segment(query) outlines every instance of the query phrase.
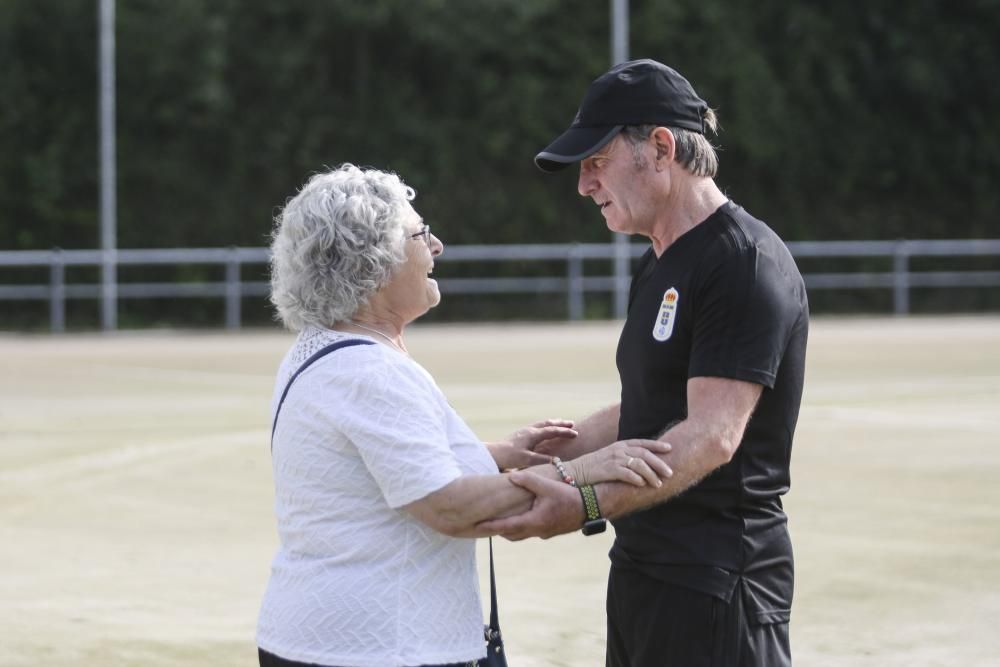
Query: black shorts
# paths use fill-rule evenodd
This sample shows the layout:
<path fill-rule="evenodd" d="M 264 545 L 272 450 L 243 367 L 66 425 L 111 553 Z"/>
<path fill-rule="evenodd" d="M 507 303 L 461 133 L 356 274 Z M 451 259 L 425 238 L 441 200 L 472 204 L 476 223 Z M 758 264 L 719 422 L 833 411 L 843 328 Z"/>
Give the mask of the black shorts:
<path fill-rule="evenodd" d="M 790 667 L 791 661 L 787 616 L 764 619 L 744 609 L 742 590 L 738 585 L 729 602 L 711 595 L 665 583 L 631 570 L 612 567 L 609 576 L 607 600 L 607 667 Z"/>

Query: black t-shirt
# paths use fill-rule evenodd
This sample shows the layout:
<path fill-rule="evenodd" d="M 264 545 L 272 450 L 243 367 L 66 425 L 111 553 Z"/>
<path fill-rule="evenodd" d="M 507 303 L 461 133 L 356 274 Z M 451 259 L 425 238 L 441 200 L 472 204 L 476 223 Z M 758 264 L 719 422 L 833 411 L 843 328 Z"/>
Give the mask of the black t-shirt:
<path fill-rule="evenodd" d="M 744 580 L 750 596 L 763 598 L 749 603 L 759 609 L 789 609 L 792 595 L 792 552 L 780 496 L 789 489 L 789 462 L 803 385 L 808 319 L 807 297 L 802 278 L 785 244 L 770 228 L 729 201 L 674 242 L 658 259 L 651 250 L 643 256 L 632 280 L 628 314 L 618 345 L 617 360 L 622 389 L 618 438 L 656 438 L 673 422 L 686 418 L 688 378 L 708 376 L 750 381 L 765 388 L 732 460 L 674 499 L 614 521 L 617 536 L 610 556 L 616 566 L 637 569 L 655 578 L 729 599 L 738 581 Z"/>

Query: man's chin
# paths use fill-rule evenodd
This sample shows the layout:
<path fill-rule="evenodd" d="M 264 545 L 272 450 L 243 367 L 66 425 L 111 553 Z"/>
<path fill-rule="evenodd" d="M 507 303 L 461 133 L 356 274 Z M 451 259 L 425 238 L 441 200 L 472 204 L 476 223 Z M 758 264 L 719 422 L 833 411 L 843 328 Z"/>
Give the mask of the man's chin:
<path fill-rule="evenodd" d="M 609 230 L 613 232 L 622 234 L 631 235 L 636 233 L 628 229 L 624 229 L 618 224 L 610 220 L 606 220 L 606 225 Z"/>
<path fill-rule="evenodd" d="M 602 215 L 604 218 L 606 226 L 610 231 L 615 232 L 621 232 L 620 224 L 614 217 L 609 217 L 606 211 L 602 210 Z"/>

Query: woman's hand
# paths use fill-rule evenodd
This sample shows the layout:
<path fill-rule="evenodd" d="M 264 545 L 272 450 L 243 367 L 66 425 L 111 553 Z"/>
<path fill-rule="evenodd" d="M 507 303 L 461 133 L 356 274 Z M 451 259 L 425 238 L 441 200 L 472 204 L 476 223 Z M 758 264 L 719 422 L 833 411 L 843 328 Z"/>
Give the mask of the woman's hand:
<path fill-rule="evenodd" d="M 568 420 L 548 419 L 517 430 L 503 441 L 487 445 L 500 470 L 504 470 L 527 467 L 533 465 L 549 463 L 552 459 L 548 455 L 536 453 L 535 449 L 541 444 L 552 439 L 571 439 L 577 437 L 577 432 L 573 429 L 574 423 Z"/>
<path fill-rule="evenodd" d="M 671 477 L 674 471 L 657 455 L 667 453 L 672 449 L 669 443 L 653 440 L 631 439 L 616 442 L 596 451 L 563 464 L 579 485 L 596 483 L 606 481 L 619 481 L 639 486 L 662 486 L 661 480 Z"/>

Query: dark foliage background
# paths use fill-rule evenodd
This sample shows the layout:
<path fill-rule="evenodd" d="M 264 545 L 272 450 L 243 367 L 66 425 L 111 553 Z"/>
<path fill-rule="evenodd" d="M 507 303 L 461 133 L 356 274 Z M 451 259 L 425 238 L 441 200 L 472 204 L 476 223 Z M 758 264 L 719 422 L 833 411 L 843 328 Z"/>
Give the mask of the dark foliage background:
<path fill-rule="evenodd" d="M 117 7 L 118 244 L 122 248 L 265 245 L 276 208 L 315 170 L 347 161 L 395 170 L 418 191 L 417 208 L 448 243 L 606 241 L 609 236 L 594 208 L 575 193 L 575 173 L 544 176 L 531 164 L 534 153 L 571 120 L 586 84 L 609 66 L 609 3 L 596 0 L 119 0 Z M 1000 0 L 944 0 L 736 3 L 726 0 L 631 0 L 631 55 L 664 60 L 686 74 L 722 118 L 720 183 L 731 196 L 790 240 L 993 237 L 1000 210 L 1000 88 Z M 0 243 L 2 249 L 91 248 L 98 245 L 97 14 L 96 0 L 3 0 L 0 4 Z"/>

